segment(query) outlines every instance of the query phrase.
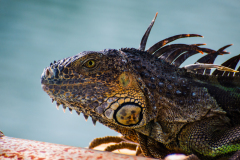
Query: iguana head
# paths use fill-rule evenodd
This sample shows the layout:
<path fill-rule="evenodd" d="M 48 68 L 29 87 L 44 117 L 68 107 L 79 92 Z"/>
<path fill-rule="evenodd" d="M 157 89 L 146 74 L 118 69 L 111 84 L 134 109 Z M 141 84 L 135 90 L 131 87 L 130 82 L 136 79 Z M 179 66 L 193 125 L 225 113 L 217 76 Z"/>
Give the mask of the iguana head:
<path fill-rule="evenodd" d="M 97 52 L 91 51 L 79 53 L 75 56 L 63 59 L 58 61 L 46 68 L 44 70 L 41 77 L 42 88 L 51 98 L 57 102 L 58 107 L 61 103 L 65 109 L 67 106 L 70 110 L 74 109 L 78 113 L 82 113 L 86 116 L 91 116 L 94 123 L 98 120 L 100 122 L 108 126 L 120 126 L 132 128 L 137 128 L 143 126 L 152 118 L 147 115 L 152 115 L 152 108 L 147 108 L 150 103 L 142 86 L 141 82 L 141 78 L 137 75 L 132 67 L 132 63 L 126 53 L 120 50 L 112 50 L 110 49 Z"/>
<path fill-rule="evenodd" d="M 97 121 L 119 132 L 130 132 L 131 129 L 136 128 L 141 128 L 157 116 L 157 108 L 153 97 L 148 88 L 143 81 L 140 75 L 139 71 L 146 68 L 144 65 L 141 69 L 139 62 L 143 62 L 143 59 L 139 60 L 139 56 L 144 52 L 147 39 L 156 18 L 157 14 L 151 23 L 143 37 L 139 49 L 130 49 L 128 53 L 121 50 L 116 50 L 110 49 L 97 52 L 93 51 L 82 52 L 72 57 L 66 58 L 50 64 L 50 66 L 45 68 L 41 76 L 42 89 L 49 95 L 52 100 L 57 102 L 57 109 L 61 103 L 64 110 L 68 107 L 70 111 L 75 110 L 79 114 L 83 112 L 85 119 L 91 115 L 94 125 Z"/>

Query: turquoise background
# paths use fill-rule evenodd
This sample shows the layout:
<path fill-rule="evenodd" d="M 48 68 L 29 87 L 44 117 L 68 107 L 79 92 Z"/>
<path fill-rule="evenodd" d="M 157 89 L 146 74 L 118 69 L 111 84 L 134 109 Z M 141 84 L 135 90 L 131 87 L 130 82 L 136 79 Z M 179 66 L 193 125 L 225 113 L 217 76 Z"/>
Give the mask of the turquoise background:
<path fill-rule="evenodd" d="M 160 0 L 123 0 L 119 1 L 107 0 L 70 0 L 72 1 L 62 0 L 0 0 L 0 128 L 6 136 L 77 146 L 86 147 L 93 138 L 109 135 L 116 135 L 119 134 L 98 123 L 94 128 L 90 117 L 87 123 L 81 114 L 80 118 L 74 111 L 71 115 L 67 109 L 65 115 L 60 107 L 59 112 L 46 93 L 41 89 L 40 76 L 44 68 L 48 66 L 50 62 L 74 55 L 82 51 L 96 51 L 108 48 L 117 49 L 124 47 L 133 47 L 138 48 L 141 38 L 157 11 L 158 17 L 150 35 L 147 48 L 162 39 L 178 34 L 194 33 L 203 35 L 205 38 L 190 38 L 179 40 L 173 43 L 207 43 L 207 47 L 217 50 L 224 45 L 233 43 L 234 45 L 227 50 L 232 54 L 221 56 L 216 60 L 216 64 L 220 64 L 231 57 L 240 53 L 240 1 L 236 0 L 227 1 L 225 0 L 212 0 L 192 1 L 186 0 L 176 1 L 170 0 L 166 1 Z M 189 64 L 195 62 L 201 55 L 199 54 L 194 57 L 189 59 L 185 64 Z"/>

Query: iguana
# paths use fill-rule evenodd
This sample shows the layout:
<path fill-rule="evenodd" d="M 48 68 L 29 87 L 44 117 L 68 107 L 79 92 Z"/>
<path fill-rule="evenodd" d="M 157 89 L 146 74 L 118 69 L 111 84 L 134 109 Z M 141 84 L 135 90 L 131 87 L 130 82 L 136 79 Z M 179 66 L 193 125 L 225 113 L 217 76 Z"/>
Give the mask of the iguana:
<path fill-rule="evenodd" d="M 50 64 L 50 66 L 45 68 L 41 76 L 41 82 L 43 90 L 56 102 L 57 106 L 62 105 L 64 110 L 68 107 L 70 111 L 74 110 L 79 114 L 82 112 L 85 118 L 91 117 L 94 124 L 98 121 L 104 125 L 122 134 L 124 138 L 108 137 L 101 139 L 97 139 L 90 144 L 90 148 L 107 141 L 121 142 L 115 148 L 131 147 L 135 149 L 137 144 L 139 152 L 146 157 L 163 158 L 168 154 L 175 153 L 193 154 L 202 159 L 217 159 L 231 156 L 240 149 L 240 120 L 239 116 L 240 94 L 240 78 L 238 70 L 234 70 L 239 60 L 240 55 L 235 56 L 224 63 L 220 66 L 213 65 L 216 56 L 229 53 L 223 50 L 231 45 L 225 46 L 216 51 L 206 48 L 198 47 L 205 44 L 193 44 L 189 45 L 185 44 L 167 44 L 179 38 L 192 37 L 202 37 L 201 35 L 193 34 L 183 34 L 170 37 L 158 42 L 147 50 L 145 48 L 148 37 L 157 15 L 157 13 L 145 33 L 141 41 L 139 49 L 132 48 L 110 49 L 105 49 L 101 51 L 85 51 L 71 57 L 66 58 Z M 187 58 L 195 54 L 204 52 L 209 53 L 197 61 L 198 63 L 182 68 L 178 68 Z M 210 74 L 210 68 L 217 68 L 214 72 Z"/>

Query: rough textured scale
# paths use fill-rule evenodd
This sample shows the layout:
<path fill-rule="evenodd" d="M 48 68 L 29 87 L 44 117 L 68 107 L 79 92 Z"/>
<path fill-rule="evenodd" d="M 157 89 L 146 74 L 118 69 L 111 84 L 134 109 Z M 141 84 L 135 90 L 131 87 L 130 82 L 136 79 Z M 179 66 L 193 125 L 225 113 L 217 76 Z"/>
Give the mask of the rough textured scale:
<path fill-rule="evenodd" d="M 107 49 L 100 51 L 84 51 L 72 57 L 66 58 L 50 64 L 50 66 L 45 68 L 41 77 L 42 88 L 56 102 L 58 107 L 62 104 L 64 108 L 68 107 L 71 110 L 75 110 L 78 114 L 83 113 L 86 119 L 91 115 L 94 125 L 97 121 L 123 135 L 124 143 L 121 140 L 115 148 L 127 147 L 127 142 L 133 149 L 137 148 L 137 155 L 141 154 L 147 157 L 164 158 L 167 154 L 174 153 L 195 154 L 201 159 L 217 159 L 231 156 L 240 149 L 240 120 L 239 116 L 240 94 L 240 85 L 239 68 L 234 70 L 239 60 L 239 55 L 232 58 L 224 63 L 211 75 L 210 69 L 216 57 L 219 55 L 229 53 L 223 50 L 230 45 L 225 46 L 217 51 L 206 48 L 199 47 L 204 44 L 167 44 L 179 38 L 192 37 L 202 37 L 201 35 L 193 34 L 182 34 L 167 38 L 157 43 L 144 52 L 145 46 L 150 32 L 155 20 L 156 15 L 143 37 L 139 49 L 131 48 L 111 49 Z M 200 68 L 196 68 L 188 70 L 179 67 L 186 59 L 197 53 L 207 53 L 207 55 L 197 61 L 202 64 Z M 101 142 L 97 140 L 91 143 L 95 145 L 110 141 L 104 138 Z"/>

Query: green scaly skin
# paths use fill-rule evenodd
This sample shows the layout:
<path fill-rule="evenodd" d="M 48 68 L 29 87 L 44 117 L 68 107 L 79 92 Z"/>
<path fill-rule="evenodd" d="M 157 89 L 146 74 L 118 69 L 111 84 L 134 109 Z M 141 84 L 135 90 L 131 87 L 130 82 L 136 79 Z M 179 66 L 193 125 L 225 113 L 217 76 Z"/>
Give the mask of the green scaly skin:
<path fill-rule="evenodd" d="M 190 72 L 178 66 L 188 57 L 199 52 L 205 52 L 214 57 L 213 62 L 218 54 L 225 54 L 224 47 L 217 51 L 198 47 L 202 44 L 188 45 L 184 44 L 166 45 L 168 43 L 179 38 L 192 37 L 201 37 L 200 35 L 192 34 L 186 34 L 174 36 L 161 41 L 156 44 L 144 52 L 147 39 L 155 20 L 155 18 L 150 25 L 143 38 L 140 45 L 140 49 L 128 48 L 123 48 L 119 50 L 110 49 L 101 51 L 92 51 L 82 52 L 72 57 L 69 57 L 50 64 L 50 66 L 45 68 L 41 77 L 42 88 L 51 98 L 57 102 L 58 107 L 61 103 L 64 109 L 68 107 L 71 110 L 75 110 L 78 114 L 83 113 L 85 117 L 91 116 L 94 124 L 98 121 L 108 127 L 122 134 L 124 138 L 139 144 L 142 154 L 147 157 L 164 158 L 167 154 L 174 153 L 194 154 L 203 159 L 215 159 L 232 156 L 236 151 L 240 150 L 240 120 L 239 115 L 240 93 L 240 78 L 239 73 L 234 74 L 227 72 L 216 71 L 211 75 L 207 75 L 208 68 L 205 73 L 200 70 L 195 70 Z M 239 59 L 239 55 L 226 63 L 226 67 L 234 68 Z M 202 63 L 212 63 L 210 59 L 198 61 Z M 185 54 L 185 58 L 179 55 Z"/>

